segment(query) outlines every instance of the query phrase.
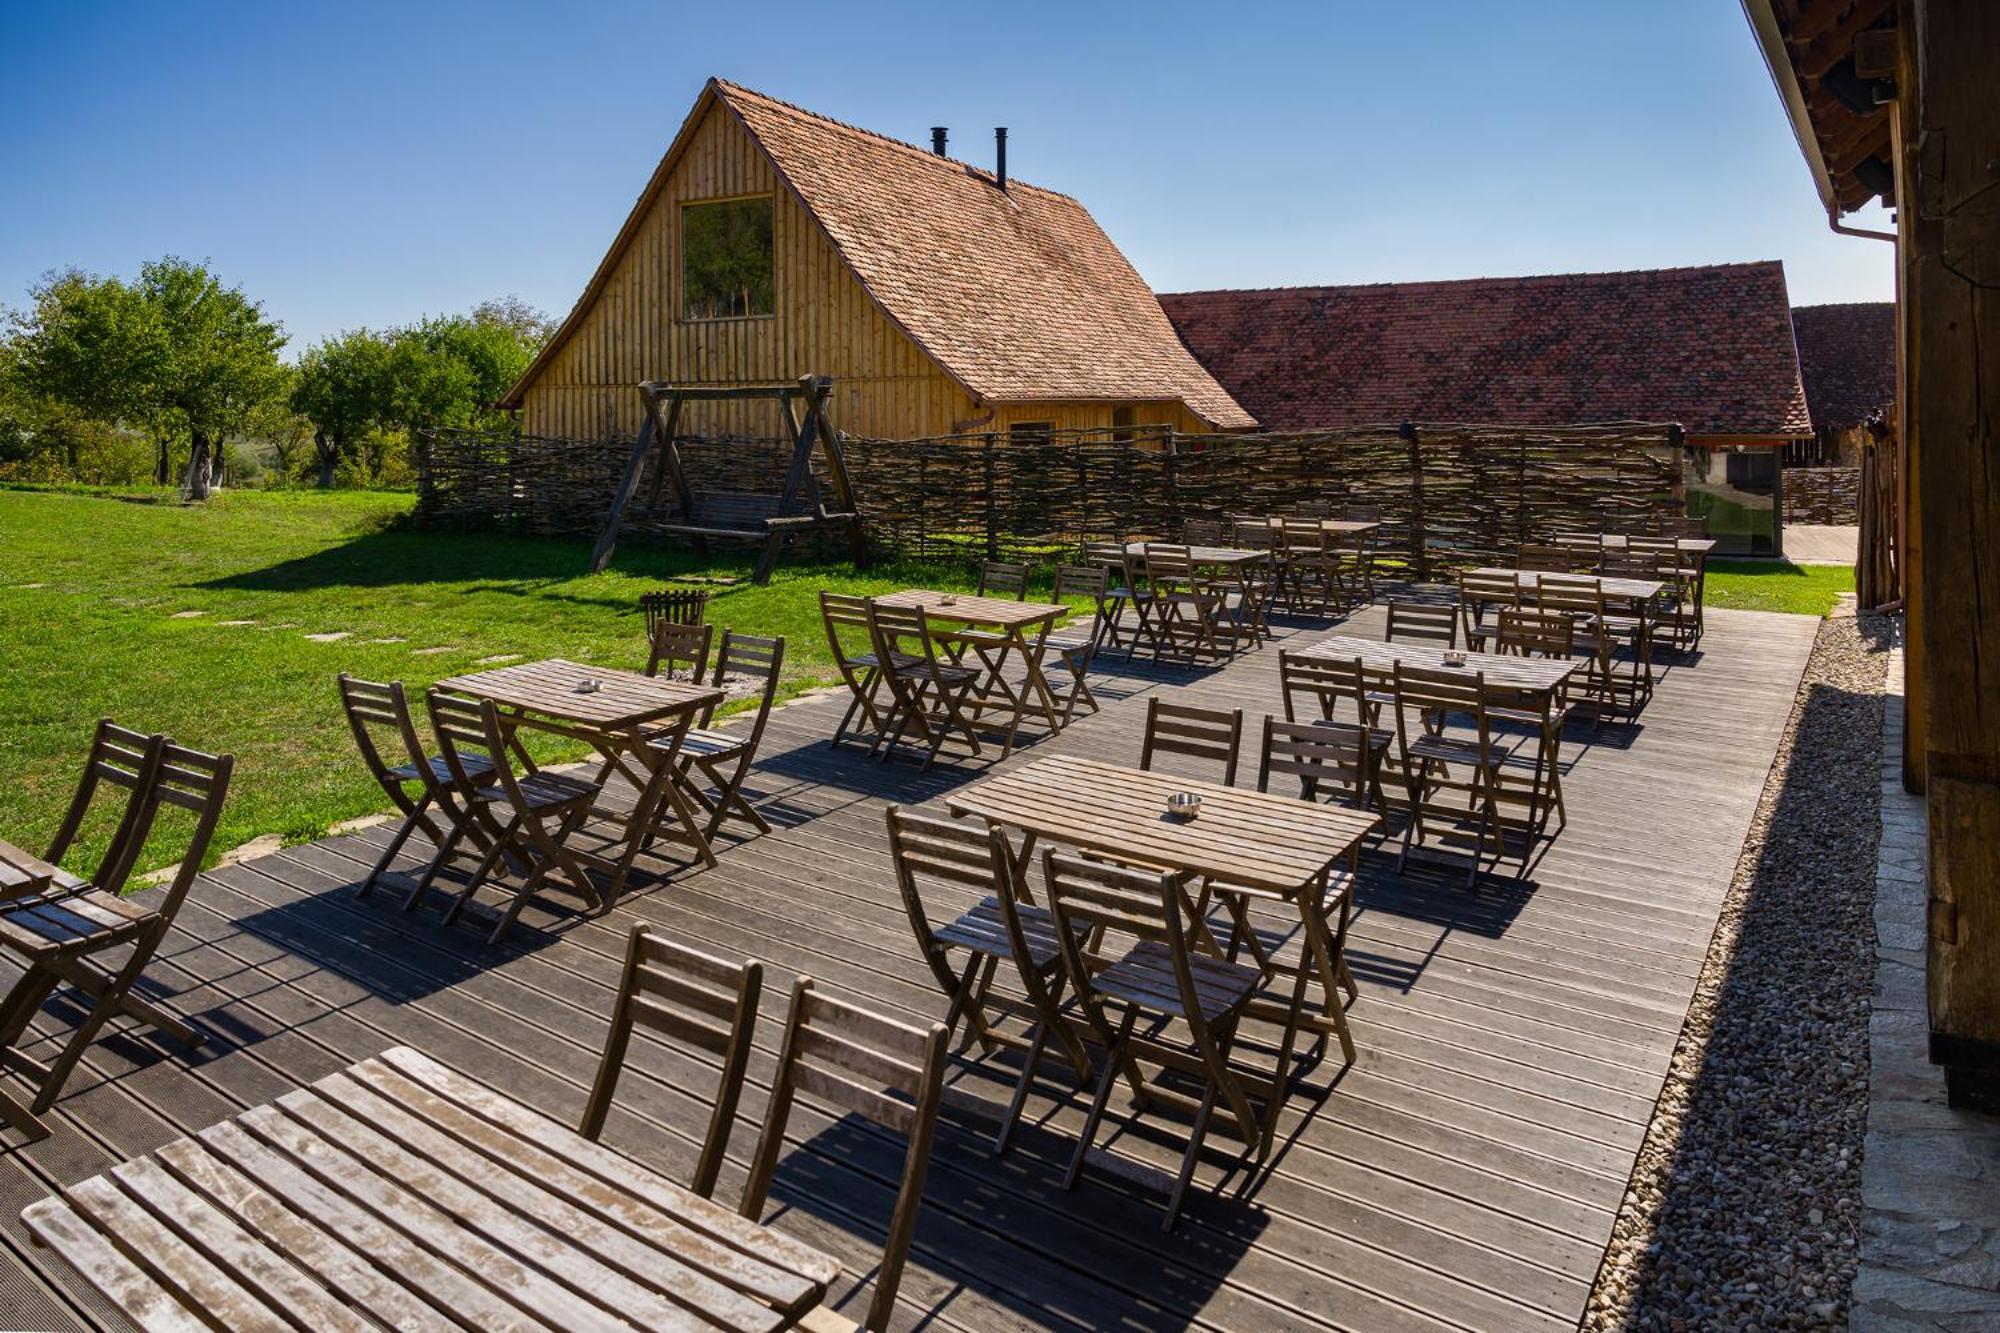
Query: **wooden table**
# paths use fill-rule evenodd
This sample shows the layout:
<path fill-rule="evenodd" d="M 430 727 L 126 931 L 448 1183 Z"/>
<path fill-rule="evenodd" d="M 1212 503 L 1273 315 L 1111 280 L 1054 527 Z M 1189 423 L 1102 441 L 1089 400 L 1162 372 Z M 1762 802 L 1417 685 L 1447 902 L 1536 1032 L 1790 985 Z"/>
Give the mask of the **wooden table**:
<path fill-rule="evenodd" d="M 1594 546 L 1600 546 L 1612 549 L 1624 549 L 1628 544 L 1629 534 L 1604 533 L 1593 536 L 1586 534 L 1560 534 L 1553 539 L 1555 544 L 1588 549 Z M 1675 539 L 1676 547 L 1679 552 L 1704 557 L 1712 553 L 1717 544 L 1716 539 L 1683 537 Z"/>
<path fill-rule="evenodd" d="M 1589 579 L 1600 585 L 1606 600 L 1642 608 L 1650 605 L 1666 587 L 1664 581 L 1592 575 L 1576 575 L 1556 574 L 1559 579 Z M 1500 567 L 1485 567 L 1471 571 L 1477 574 L 1499 577 L 1512 577 L 1518 586 L 1529 589 L 1538 588 L 1544 572 Z"/>
<path fill-rule="evenodd" d="M 1384 525 L 1378 520 L 1312 519 L 1308 517 L 1270 516 L 1263 519 L 1273 530 L 1281 530 L 1286 523 L 1298 524 L 1316 521 L 1323 533 L 1343 537 L 1359 535 L 1378 529 Z"/>
<path fill-rule="evenodd" d="M 369 1330 L 384 1328 L 676 1329 L 707 1327 L 759 1333 L 786 1328 L 820 1304 L 841 1267 L 825 1254 L 684 1190 L 640 1164 L 406 1047 L 398 1047 L 32 1204 L 21 1215 L 38 1243 L 50 1246 L 138 1327 L 150 1330 L 262 1329 Z"/>
<path fill-rule="evenodd" d="M 604 900 L 607 908 L 621 892 L 635 858 L 653 838 L 663 803 L 672 810 L 682 835 L 708 867 L 717 864 L 694 803 L 684 791 L 674 762 L 681 742 L 697 713 L 726 697 L 721 688 L 552 658 L 453 677 L 438 682 L 439 688 L 496 703 L 508 728 L 525 726 L 586 741 L 605 758 L 600 781 L 615 770 L 624 774 L 638 793 L 626 820 L 626 835 Z M 587 678 L 601 683 L 595 692 L 581 692 L 578 687 Z"/>
<path fill-rule="evenodd" d="M 1217 892 L 1291 902 L 1300 914 L 1306 947 L 1299 965 L 1271 969 L 1294 980 L 1289 998 L 1256 997 L 1246 1013 L 1281 1025 L 1284 1035 L 1267 1104 L 1267 1139 L 1292 1080 L 1291 1067 L 1300 1031 L 1337 1038 L 1348 1063 L 1356 1058 L 1341 999 L 1342 954 L 1352 908 L 1351 892 L 1339 893 L 1339 922 L 1329 925 L 1325 905 L 1336 865 L 1346 858 L 1351 876 L 1357 869 L 1361 842 L 1381 821 L 1373 813 L 1067 756 L 1053 756 L 993 776 L 946 798 L 949 810 L 1026 834 L 1015 855 L 1024 873 L 1036 839 L 1042 838 L 1125 862 L 1167 868 L 1184 876 L 1210 878 Z M 1165 801 L 1172 793 L 1192 791 L 1203 798 L 1199 817 L 1185 823 L 1166 816 Z M 1321 1003 L 1316 1013 L 1306 1008 L 1307 983 L 1320 987 Z"/>
<path fill-rule="evenodd" d="M 1418 642 L 1388 642 L 1337 634 L 1299 651 L 1296 656 L 1310 659 L 1348 661 L 1359 659 L 1364 672 L 1383 682 L 1392 679 L 1397 662 L 1425 669 L 1483 675 L 1490 685 L 1525 694 L 1544 694 L 1558 690 L 1580 665 L 1574 660 L 1467 651 L 1463 667 L 1446 664 L 1443 645 Z"/>
<path fill-rule="evenodd" d="M 979 709 L 1004 708 L 1011 712 L 1002 757 L 1010 755 L 1030 703 L 1048 724 L 1052 733 L 1062 728 L 1058 708 L 1041 667 L 1047 637 L 1057 620 L 1069 612 L 1067 606 L 1017 601 L 923 589 L 907 589 L 872 599 L 884 605 L 922 610 L 927 620 L 973 627 L 990 627 L 999 631 L 990 653 L 976 644 L 974 650 L 987 673 L 987 688 L 973 704 Z M 1010 657 L 1017 657 L 1026 670 L 1025 688 L 1016 693 L 1002 674 Z"/>
<path fill-rule="evenodd" d="M 31 896 L 45 892 L 60 873 L 57 867 L 0 839 L 0 901 Z"/>

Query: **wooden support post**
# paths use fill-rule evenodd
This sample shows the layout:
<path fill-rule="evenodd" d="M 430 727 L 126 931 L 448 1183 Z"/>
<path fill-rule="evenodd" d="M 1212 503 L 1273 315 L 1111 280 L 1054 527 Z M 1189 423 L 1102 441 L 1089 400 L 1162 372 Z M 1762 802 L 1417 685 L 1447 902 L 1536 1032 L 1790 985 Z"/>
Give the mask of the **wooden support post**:
<path fill-rule="evenodd" d="M 1420 583 L 1429 581 L 1429 562 L 1427 550 L 1422 451 L 1418 429 L 1414 423 L 1406 420 L 1398 426 L 1398 437 L 1407 443 L 1411 482 L 1410 530 L 1416 581 Z"/>
<path fill-rule="evenodd" d="M 1992 53 L 2000 48 L 2000 9 L 1987 0 L 1922 0 L 1903 40 L 1908 44 L 1900 109 L 1915 116 L 1914 133 L 1899 141 L 1918 155 L 1898 172 L 1900 217 L 1907 219 L 1907 399 L 1901 424 L 1908 437 L 1917 558 L 1908 586 L 1921 607 L 1913 633 L 1927 693 L 1924 775 L 1929 805 L 1929 897 L 1927 966 L 1931 1057 L 1944 1066 L 1950 1102 L 2000 1113 L 2000 558 L 2000 352 L 2000 191 L 1996 191 L 1995 143 L 2000 143 L 2000 80 L 1994 79 Z"/>
<path fill-rule="evenodd" d="M 995 560 L 999 556 L 997 485 L 996 479 L 997 457 L 997 435 L 988 431 L 984 436 L 983 465 L 983 523 L 986 560 Z"/>

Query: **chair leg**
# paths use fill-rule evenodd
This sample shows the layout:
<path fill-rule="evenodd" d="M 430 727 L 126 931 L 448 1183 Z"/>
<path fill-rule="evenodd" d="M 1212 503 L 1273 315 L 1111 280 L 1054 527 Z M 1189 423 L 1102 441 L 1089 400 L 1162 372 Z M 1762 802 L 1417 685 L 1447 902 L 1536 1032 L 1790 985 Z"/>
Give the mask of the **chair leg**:
<path fill-rule="evenodd" d="M 1073 1190 L 1079 1179 L 1086 1156 L 1107 1107 L 1112 1088 L 1124 1059 L 1124 1048 L 1136 1021 L 1137 1010 L 1128 1006 L 1125 1015 L 1115 1036 L 1083 1127 L 1063 1182 L 1064 1190 Z"/>
<path fill-rule="evenodd" d="M 31 964 L 9 993 L 0 1009 L 0 1049 L 10 1049 L 17 1045 L 28 1024 L 60 982 L 60 976 L 41 964 Z"/>
<path fill-rule="evenodd" d="M 503 851 L 514 837 L 521 820 L 517 815 L 502 828 L 502 836 L 496 839 L 486 855 L 476 868 L 466 885 L 455 898 L 443 917 L 442 924 L 450 924 L 460 915 L 465 905 L 492 872 Z"/>
<path fill-rule="evenodd" d="M 1004 1156 L 1025 1104 L 1026 1098 L 1046 1048 L 1049 1025 L 1044 1021 L 1038 1025 L 1028 1048 L 1007 1109 L 995 1138 L 993 1153 L 995 1157 Z"/>
<path fill-rule="evenodd" d="M 1210 1081 L 1195 1116 L 1181 1166 L 1169 1198 L 1161 1229 L 1163 1233 L 1171 1233 L 1177 1224 L 1186 1192 L 1194 1171 L 1218 1095 L 1216 1083 Z"/>
<path fill-rule="evenodd" d="M 426 791 L 417 806 L 402 821 L 386 847 L 354 894 L 357 899 L 366 898 L 372 891 L 379 877 L 386 872 L 411 835 L 417 827 L 432 799 L 431 793 Z"/>
<path fill-rule="evenodd" d="M 406 912 L 413 910 L 432 886 L 438 873 L 450 860 L 458 845 L 464 839 L 465 825 L 461 823 L 455 826 L 442 844 L 436 851 L 431 861 L 406 898 L 400 909 Z M 498 844 L 489 850 L 482 868 L 490 869 L 491 862 L 498 857 Z"/>
<path fill-rule="evenodd" d="M 4 1088 L 0 1088 L 0 1117 L 21 1132 L 27 1142 L 35 1142 L 47 1138 L 52 1131 L 44 1121 Z"/>
<path fill-rule="evenodd" d="M 30 1105 L 31 1111 L 38 1115 L 46 1112 L 60 1094 L 65 1083 L 106 1022 L 119 1012 L 124 995 L 143 970 L 164 931 L 161 925 L 141 935 L 135 944 L 133 953 L 100 996 L 96 998 L 58 1057 L 53 1063 Z"/>

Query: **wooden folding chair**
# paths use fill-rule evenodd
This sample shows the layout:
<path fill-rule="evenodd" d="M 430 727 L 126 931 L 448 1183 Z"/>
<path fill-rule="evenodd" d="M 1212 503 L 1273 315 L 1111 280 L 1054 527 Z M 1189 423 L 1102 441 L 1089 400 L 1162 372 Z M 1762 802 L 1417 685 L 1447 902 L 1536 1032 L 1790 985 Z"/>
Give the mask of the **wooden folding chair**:
<path fill-rule="evenodd" d="M 1148 697 L 1139 768 L 1151 771 L 1157 754 L 1173 754 L 1218 764 L 1222 770 L 1218 779 L 1224 785 L 1235 785 L 1243 723 L 1243 709 L 1223 710 L 1173 703 L 1156 694 Z"/>
<path fill-rule="evenodd" d="M 795 983 L 772 1091 L 741 1208 L 743 1217 L 760 1220 L 773 1180 L 792 1103 L 800 1091 L 839 1110 L 859 1115 L 908 1139 L 902 1175 L 864 1327 L 877 1333 L 888 1328 L 915 1225 L 931 1152 L 947 1050 L 945 1025 L 911 1026 L 818 993 L 811 977 L 800 976 Z M 834 1320 L 809 1317 L 802 1325 L 815 1330 L 833 1328 Z"/>
<path fill-rule="evenodd" d="M 1107 573 L 1108 584 L 1106 594 L 1109 616 L 1100 618 L 1099 631 L 1100 646 L 1123 650 L 1128 661 L 1142 638 L 1148 636 L 1151 607 L 1150 593 L 1136 576 L 1135 562 L 1128 557 L 1125 545 L 1121 542 L 1087 542 L 1084 551 L 1085 564 L 1103 568 Z M 1129 605 L 1133 611 L 1137 622 L 1129 638 L 1121 638 L 1124 611 Z"/>
<path fill-rule="evenodd" d="M 1539 830 L 1552 809 L 1558 818 L 1558 829 L 1567 825 L 1561 785 L 1560 750 L 1569 713 L 1567 688 L 1487 708 L 1490 720 L 1526 726 L 1538 739 L 1534 774 L 1529 789 L 1529 823 Z M 1574 655 L 1577 621 L 1563 612 L 1537 609 L 1508 609 L 1499 614 L 1494 650 L 1499 654 L 1569 661 Z M 1507 774 L 1502 770 L 1503 788 Z"/>
<path fill-rule="evenodd" d="M 1391 598 L 1387 600 L 1387 620 L 1384 639 L 1389 642 L 1417 642 L 1434 643 L 1447 648 L 1456 648 L 1458 641 L 1458 609 L 1450 604 L 1428 603 Z"/>
<path fill-rule="evenodd" d="M 454 921 L 507 852 L 518 857 L 524 875 L 487 939 L 497 943 L 545 879 L 556 873 L 593 907 L 605 907 L 604 897 L 566 846 L 568 837 L 584 822 L 600 789 L 599 784 L 564 774 L 532 769 L 519 772 L 508 758 L 508 738 L 492 700 L 468 700 L 433 687 L 426 696 L 439 750 L 470 808 L 483 812 L 498 828 L 493 844 L 444 915 L 445 924 Z M 490 759 L 493 774 L 482 783 L 474 778 L 474 755 Z"/>
<path fill-rule="evenodd" d="M 834 666 L 851 695 L 850 703 L 837 724 L 829 745 L 834 748 L 849 740 L 872 742 L 884 733 L 884 717 L 879 703 L 886 676 L 874 653 L 868 600 L 862 596 L 821 591 L 819 597 L 823 625 Z M 863 651 L 851 652 L 842 631 L 867 645 Z M 851 725 L 859 714 L 866 727 L 865 734 Z"/>
<path fill-rule="evenodd" d="M 1335 563 L 1338 582 L 1345 593 L 1360 604 L 1373 603 L 1376 588 L 1373 582 L 1375 532 L 1370 530 L 1335 536 L 1330 542 L 1330 549 Z M 1354 519 L 1351 508 L 1348 515 L 1350 521 L 1379 521 L 1379 517 L 1373 520 Z"/>
<path fill-rule="evenodd" d="M 1370 763 L 1373 729 L 1339 722 L 1325 721 L 1297 722 L 1265 716 L 1259 753 L 1257 790 L 1267 793 L 1273 774 L 1292 776 L 1299 781 L 1301 799 L 1320 801 L 1323 788 L 1331 792 L 1333 799 L 1364 809 L 1369 803 L 1371 774 Z"/>
<path fill-rule="evenodd" d="M 144 835 L 140 831 L 148 816 L 144 795 L 151 786 L 166 738 L 158 734 L 146 735 L 121 726 L 107 718 L 98 722 L 76 791 L 43 861 L 58 867 L 76 841 L 100 796 L 109 795 L 118 805 L 118 818 L 96 870 L 88 878 L 87 883 L 113 895 L 121 892 L 142 849 Z M 54 889 L 75 889 L 85 885 L 86 881 L 59 869 Z"/>
<path fill-rule="evenodd" d="M 1526 571 L 1571 573 L 1592 569 L 1599 557 L 1596 551 L 1551 543 L 1541 544 L 1524 544 L 1519 547 L 1516 568 Z"/>
<path fill-rule="evenodd" d="M 367 898 L 414 831 L 422 831 L 433 847 L 433 859 L 421 880 L 428 881 L 448 857 L 447 844 L 456 851 L 469 835 L 474 845 L 474 860 L 489 848 L 492 840 L 478 827 L 460 830 L 466 815 L 464 793 L 443 757 L 429 755 L 421 742 L 402 682 L 365 682 L 342 671 L 337 680 L 343 707 L 365 765 L 403 817 L 386 847 L 356 890 L 356 898 Z M 469 753 L 463 756 L 468 776 L 481 785 L 492 781 L 492 763 L 486 756 Z M 387 756 L 401 753 L 402 762 L 390 765 Z M 379 730 L 386 733 L 378 743 L 375 733 Z M 414 798 L 409 788 L 419 788 Z"/>
<path fill-rule="evenodd" d="M 1504 609 L 1521 605 L 1521 589 L 1519 581 L 1512 572 L 1483 573 L 1469 570 L 1461 572 L 1459 579 L 1459 610 L 1467 648 L 1476 651 L 1482 650 L 1489 631 L 1487 614 L 1490 609 Z"/>
<path fill-rule="evenodd" d="M 1290 608 L 1301 612 L 1311 603 L 1318 614 L 1328 615 L 1342 590 L 1338 567 L 1320 519 L 1285 518 L 1281 522 L 1280 539 Z"/>
<path fill-rule="evenodd" d="M 1470 827 L 1472 846 L 1466 884 L 1471 888 L 1484 866 L 1490 841 L 1496 862 L 1503 848 L 1496 775 L 1507 756 L 1494 739 L 1488 714 L 1488 694 L 1483 673 L 1423 669 L 1398 661 L 1393 674 L 1397 742 L 1410 818 L 1404 824 L 1399 873 L 1413 847 L 1426 843 L 1433 825 L 1443 824 L 1442 836 L 1461 841 Z M 1463 714 L 1471 723 L 1473 737 L 1449 736 L 1431 729 L 1429 718 Z M 1468 776 L 1459 776 L 1453 768 L 1468 770 Z"/>
<path fill-rule="evenodd" d="M 682 789 L 709 815 L 704 837 L 712 839 L 726 816 L 742 817 L 760 832 L 768 833 L 771 827 L 758 810 L 742 796 L 741 787 L 753 762 L 773 709 L 785 652 L 785 639 L 744 635 L 725 629 L 708 683 L 719 688 L 729 676 L 747 677 L 761 681 L 756 710 L 748 728 L 718 729 L 713 725 L 717 704 L 709 704 L 695 724 L 677 739 L 672 732 L 647 741 L 649 746 L 671 755 Z M 692 779 L 697 772 L 711 785 L 706 791 Z"/>
<path fill-rule="evenodd" d="M 1577 624 L 1573 652 L 1589 662 L 1584 690 L 1600 715 L 1637 716 L 1651 692 L 1650 654 L 1638 617 L 1612 615 L 1607 609 L 1601 582 L 1593 576 L 1543 576 L 1535 592 L 1534 606 L 1567 615 Z M 1630 650 L 1630 670 L 1618 670 L 1619 649 Z"/>
<path fill-rule="evenodd" d="M 1196 951 L 1190 933 L 1191 904 L 1173 873 L 1090 861 L 1046 849 L 1042 855 L 1049 902 L 1070 982 L 1084 1015 L 1108 1054 L 1063 1184 L 1074 1189 L 1107 1107 L 1112 1086 L 1121 1074 L 1132 1084 L 1142 1108 L 1156 1102 L 1194 1110 L 1194 1117 L 1180 1169 L 1168 1201 L 1163 1230 L 1172 1231 L 1219 1101 L 1225 1128 L 1246 1143 L 1245 1157 L 1267 1144 L 1238 1073 L 1227 1060 L 1241 1012 L 1262 981 L 1260 969 Z M 1198 1100 L 1142 1076 L 1136 1065 L 1140 1058 L 1200 1081 L 1204 1091 Z M 1166 1041 L 1170 1027 L 1138 1031 L 1141 1016 L 1180 1022 L 1188 1033 L 1185 1046 Z"/>
<path fill-rule="evenodd" d="M 587 1139 L 599 1140 L 628 1052 L 634 1028 L 645 1028 L 658 1039 L 688 1044 L 719 1059 L 721 1067 L 707 1132 L 689 1189 L 705 1198 L 711 1198 L 734 1125 L 760 999 L 762 967 L 756 960 L 732 962 L 703 953 L 641 924 L 633 927 L 604 1050 L 578 1131 Z M 676 1077 L 672 1085 L 685 1089 L 685 1083 Z"/>
<path fill-rule="evenodd" d="M 883 762 L 889 761 L 913 725 L 928 747 L 923 766 L 928 770 L 949 738 L 961 737 L 975 757 L 983 752 L 968 707 L 968 699 L 981 677 L 981 671 L 941 660 L 922 609 L 868 603 L 869 625 L 877 661 L 889 664 L 882 671 L 891 695 L 891 706 L 870 752 L 880 749 Z"/>
<path fill-rule="evenodd" d="M 1000 829 L 916 813 L 891 805 L 887 818 L 892 858 L 902 899 L 920 950 L 950 1003 L 943 1024 L 953 1034 L 963 1019 L 969 1035 L 989 1055 L 1000 1044 L 1023 1052 L 1023 1064 L 995 1139 L 995 1153 L 1004 1153 L 1052 1035 L 1082 1084 L 1090 1081 L 1089 1057 L 1061 1014 L 1064 980 L 1053 921 L 1045 908 L 1035 905 Z M 942 926 L 934 926 L 923 900 L 924 885 L 983 894 L 973 906 Z M 1012 963 L 1027 998 L 1025 1003 L 991 989 L 1002 962 Z M 999 1027 L 1009 1017 L 1027 1024 L 1026 1036 Z M 954 951 L 963 951 L 963 967 L 956 966 Z"/>
<path fill-rule="evenodd" d="M 1088 598 L 1094 606 L 1095 618 L 1088 629 L 1068 628 L 1051 631 L 1043 641 L 1045 656 L 1053 656 L 1070 675 L 1069 687 L 1054 691 L 1063 708 L 1062 720 L 1065 725 L 1070 721 L 1079 703 L 1087 704 L 1092 713 L 1100 711 L 1100 706 L 1088 684 L 1088 673 L 1102 638 L 1103 624 L 1109 612 L 1109 571 L 1100 566 L 1064 566 L 1057 568 L 1053 596 L 1056 601 L 1065 603 L 1079 597 Z"/>
<path fill-rule="evenodd" d="M 1702 628 L 1698 590 L 1704 564 L 1701 557 L 1681 553 L 1676 537 L 1633 537 L 1627 542 L 1633 563 L 1634 577 L 1657 579 L 1666 586 L 1654 603 L 1654 624 L 1667 626 L 1669 636 L 1678 649 L 1698 645 Z"/>
<path fill-rule="evenodd" d="M 183 1044 L 198 1044 L 202 1036 L 185 1021 L 131 992 L 171 927 L 200 869 L 229 787 L 234 757 L 211 755 L 103 723 L 79 794 L 87 806 L 97 784 L 108 782 L 132 793 L 100 872 L 113 887 L 123 884 L 165 809 L 179 811 L 190 823 L 185 849 L 168 886 L 160 893 L 129 896 L 67 876 L 47 892 L 0 903 L 0 945 L 23 964 L 24 972 L 0 1006 L 0 1062 L 36 1087 L 28 1106 L 0 1089 L 0 1113 L 26 1134 L 39 1139 L 48 1131 L 39 1117 L 50 1108 L 83 1055 L 111 1018 L 124 1014 L 156 1028 Z M 57 985 L 75 986 L 85 1000 L 86 1013 L 52 1062 L 40 1061 L 17 1048 L 30 1022 Z M 67 820 L 56 849 L 59 855 L 74 832 Z M 122 962 L 106 962 L 102 955 L 126 949 Z"/>
<path fill-rule="evenodd" d="M 1219 522 L 1212 520 L 1187 519 L 1182 522 L 1180 534 L 1182 543 L 1191 546 L 1221 546 L 1223 539 L 1223 525 Z"/>
<path fill-rule="evenodd" d="M 1216 616 L 1225 598 L 1197 575 L 1189 546 L 1148 542 L 1144 549 L 1146 577 L 1149 589 L 1152 640 L 1156 657 L 1181 657 L 1192 663 L 1205 655 L 1214 659 L 1224 655 L 1216 634 Z"/>
<path fill-rule="evenodd" d="M 700 683 L 706 675 L 713 636 L 713 626 L 706 623 L 692 625 L 662 620 L 655 623 L 651 631 L 646 675 L 683 679 L 691 683 Z"/>

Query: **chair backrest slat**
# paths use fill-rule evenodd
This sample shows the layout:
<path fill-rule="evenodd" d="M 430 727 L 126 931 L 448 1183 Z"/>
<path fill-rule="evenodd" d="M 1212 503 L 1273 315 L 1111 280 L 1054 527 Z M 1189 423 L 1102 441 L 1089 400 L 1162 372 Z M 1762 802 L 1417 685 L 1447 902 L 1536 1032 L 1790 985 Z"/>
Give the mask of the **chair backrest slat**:
<path fill-rule="evenodd" d="M 1268 791 L 1270 778 L 1275 773 L 1301 778 L 1308 798 L 1317 797 L 1320 784 L 1330 784 L 1351 800 L 1364 800 L 1369 733 L 1361 727 L 1331 722 L 1292 722 L 1267 716 L 1264 721 L 1257 790 Z"/>
<path fill-rule="evenodd" d="M 1359 658 L 1329 659 L 1310 656 L 1280 648 L 1279 657 L 1281 690 L 1285 701 L 1287 720 L 1300 720 L 1295 703 L 1295 695 L 1309 696 L 1316 702 L 1319 718 L 1336 720 L 1341 702 L 1351 704 L 1356 722 L 1367 719 L 1373 711 L 1367 700 L 1368 679 Z"/>
<path fill-rule="evenodd" d="M 100 790 L 108 786 L 123 793 L 117 823 L 96 869 L 88 879 L 106 892 L 120 892 L 144 843 L 144 827 L 150 823 L 145 796 L 150 789 L 166 743 L 164 736 L 143 734 L 119 725 L 107 718 L 99 720 L 76 791 L 44 859 L 59 864 L 78 837 Z"/>
<path fill-rule="evenodd" d="M 978 595 L 999 599 L 1020 601 L 1025 600 L 1031 567 L 1024 563 L 986 561 L 982 563 L 978 584 Z"/>
<path fill-rule="evenodd" d="M 703 682 L 707 672 L 714 629 L 709 623 L 689 624 L 660 620 L 652 626 L 645 675 L 672 677 L 678 675 L 693 683 Z"/>
<path fill-rule="evenodd" d="M 781 679 L 786 643 L 784 636 L 764 637 L 740 634 L 725 628 L 708 683 L 721 688 L 731 676 L 758 680 L 760 685 L 756 714 L 752 724 L 749 743 L 752 754 L 768 723 Z M 703 726 L 712 719 L 718 705 L 710 705 L 703 713 Z"/>

